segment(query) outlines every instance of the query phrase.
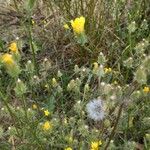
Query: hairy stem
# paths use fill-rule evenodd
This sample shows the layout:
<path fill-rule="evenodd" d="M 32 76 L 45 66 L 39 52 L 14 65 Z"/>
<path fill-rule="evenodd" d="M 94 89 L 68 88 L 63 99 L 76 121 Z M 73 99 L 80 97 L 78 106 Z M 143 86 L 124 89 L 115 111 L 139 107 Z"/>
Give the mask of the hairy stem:
<path fill-rule="evenodd" d="M 108 141 L 104 149 L 104 150 L 108 150 L 106 149 L 108 148 L 111 141 L 114 136 L 115 132 L 117 128 L 118 122 L 119 124 L 119 119 L 120 119 L 123 108 L 124 103 L 123 103 L 120 105 L 120 109 L 119 107 L 117 118 L 115 124 L 111 133 Z"/>

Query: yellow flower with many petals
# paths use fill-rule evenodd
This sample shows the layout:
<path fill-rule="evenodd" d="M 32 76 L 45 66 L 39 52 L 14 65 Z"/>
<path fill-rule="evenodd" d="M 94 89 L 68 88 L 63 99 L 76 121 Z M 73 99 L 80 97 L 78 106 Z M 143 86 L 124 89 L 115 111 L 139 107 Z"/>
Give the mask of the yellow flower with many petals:
<path fill-rule="evenodd" d="M 144 87 L 143 92 L 147 93 L 150 92 L 150 88 L 148 87 Z"/>
<path fill-rule="evenodd" d="M 52 127 L 52 126 L 51 122 L 47 121 L 43 124 L 43 130 L 46 131 L 51 129 Z"/>
<path fill-rule="evenodd" d="M 17 44 L 16 42 L 12 42 L 9 47 L 9 50 L 10 48 L 11 52 L 16 53 L 18 53 L 18 49 Z"/>
<path fill-rule="evenodd" d="M 8 53 L 2 55 L 2 61 L 6 66 L 10 66 L 14 64 L 15 63 L 13 59 L 11 54 L 6 54 Z"/>
<path fill-rule="evenodd" d="M 72 150 L 72 148 L 70 147 L 68 147 L 63 150 Z"/>
<path fill-rule="evenodd" d="M 85 19 L 82 15 L 81 17 L 74 19 L 76 20 L 71 20 L 71 25 L 73 29 L 74 33 L 79 34 L 85 33 L 84 32 Z"/>
<path fill-rule="evenodd" d="M 91 150 L 99 150 L 99 146 L 103 144 L 102 143 L 101 141 L 93 141 L 95 142 L 91 142 Z"/>
<path fill-rule="evenodd" d="M 44 111 L 45 116 L 49 116 L 50 112 L 47 110 Z"/>
<path fill-rule="evenodd" d="M 6 53 L 7 54 L 3 54 L 0 59 L 1 59 L 1 61 L 6 69 L 7 73 L 11 76 L 13 77 L 17 77 L 19 74 L 20 73 L 20 69 L 16 62 L 15 63 L 13 55 Z"/>
<path fill-rule="evenodd" d="M 112 71 L 112 69 L 110 68 L 104 68 L 104 72 L 107 73 L 113 72 Z"/>

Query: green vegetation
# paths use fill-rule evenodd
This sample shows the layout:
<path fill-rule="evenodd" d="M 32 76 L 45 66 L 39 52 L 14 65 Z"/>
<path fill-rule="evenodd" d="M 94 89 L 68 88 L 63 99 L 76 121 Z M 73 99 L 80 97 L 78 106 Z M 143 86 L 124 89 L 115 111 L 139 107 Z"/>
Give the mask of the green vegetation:
<path fill-rule="evenodd" d="M 150 49 L 150 4 L 148 0 L 89 0 L 7 0 L 0 3 L 0 149 L 5 150 L 88 150 L 150 150 Z"/>

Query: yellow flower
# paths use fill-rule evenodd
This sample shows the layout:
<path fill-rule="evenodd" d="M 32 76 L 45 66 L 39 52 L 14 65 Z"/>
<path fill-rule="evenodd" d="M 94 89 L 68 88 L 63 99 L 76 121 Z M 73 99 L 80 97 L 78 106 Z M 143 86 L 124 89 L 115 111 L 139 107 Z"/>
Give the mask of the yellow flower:
<path fill-rule="evenodd" d="M 93 69 L 93 73 L 97 73 L 97 72 L 99 68 L 99 66 L 97 62 L 94 62 L 93 65 L 94 65 Z"/>
<path fill-rule="evenodd" d="M 63 150 L 72 150 L 72 148 L 70 147 L 68 147 Z"/>
<path fill-rule="evenodd" d="M 18 49 L 17 44 L 16 42 L 12 42 L 9 47 L 9 50 L 10 48 L 11 52 L 16 53 L 18 53 Z"/>
<path fill-rule="evenodd" d="M 85 19 L 82 15 L 81 17 L 74 19 L 76 20 L 71 20 L 71 25 L 73 29 L 74 33 L 79 34 L 80 34 L 84 32 Z"/>
<path fill-rule="evenodd" d="M 94 68 L 98 69 L 98 63 L 96 62 L 93 63 L 94 67 Z"/>
<path fill-rule="evenodd" d="M 45 88 L 48 88 L 48 84 L 45 84 Z"/>
<path fill-rule="evenodd" d="M 150 88 L 148 87 L 144 87 L 143 92 L 147 93 L 150 92 Z"/>
<path fill-rule="evenodd" d="M 52 86 L 55 87 L 57 86 L 57 80 L 54 78 L 52 78 Z"/>
<path fill-rule="evenodd" d="M 114 84 L 118 84 L 118 83 L 115 79 Z"/>
<path fill-rule="evenodd" d="M 49 116 L 50 112 L 47 110 L 44 111 L 45 116 Z"/>
<path fill-rule="evenodd" d="M 68 122 L 66 118 L 64 118 L 63 121 L 64 124 L 67 124 Z"/>
<path fill-rule="evenodd" d="M 35 104 L 33 104 L 32 107 L 33 109 L 37 109 L 37 105 Z"/>
<path fill-rule="evenodd" d="M 11 54 L 6 54 L 8 53 L 2 55 L 2 61 L 5 65 L 9 65 L 9 66 L 14 64 L 14 61 Z"/>
<path fill-rule="evenodd" d="M 102 145 L 102 141 L 100 139 L 99 141 L 99 145 Z"/>
<path fill-rule="evenodd" d="M 43 23 L 46 24 L 48 22 L 45 20 L 43 20 Z"/>
<path fill-rule="evenodd" d="M 68 25 L 69 24 L 64 24 L 64 26 L 62 26 L 66 29 L 70 29 Z"/>
<path fill-rule="evenodd" d="M 102 143 L 101 141 L 93 141 L 95 142 L 91 142 L 91 150 L 99 150 L 99 146 L 103 144 Z"/>
<path fill-rule="evenodd" d="M 107 73 L 113 72 L 112 71 L 112 69 L 110 68 L 104 68 L 104 72 Z"/>
<path fill-rule="evenodd" d="M 51 129 L 52 128 L 52 124 L 48 121 L 46 121 L 43 125 L 43 130 L 45 130 L 46 131 Z"/>
<path fill-rule="evenodd" d="M 35 22 L 32 18 L 31 22 L 33 26 L 35 23 Z"/>

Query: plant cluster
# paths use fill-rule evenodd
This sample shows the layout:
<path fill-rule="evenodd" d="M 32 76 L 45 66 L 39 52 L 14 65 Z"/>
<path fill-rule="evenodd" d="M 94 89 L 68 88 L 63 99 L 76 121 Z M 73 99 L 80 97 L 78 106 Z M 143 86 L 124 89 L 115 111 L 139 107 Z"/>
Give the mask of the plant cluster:
<path fill-rule="evenodd" d="M 13 5 L 18 15 L 23 15 L 20 20 L 20 24 L 18 34 L 26 35 L 26 40 L 23 36 L 12 38 L 5 43 L 4 38 L 0 38 L 0 123 L 0 149 L 15 149 L 20 150 L 29 149 L 46 150 L 44 149 L 59 150 L 97 150 L 101 149 L 106 150 L 127 150 L 144 149 L 148 150 L 150 147 L 150 118 L 149 114 L 150 110 L 150 66 L 149 39 L 150 28 L 147 16 L 147 8 L 144 16 L 142 12 L 145 7 L 145 3 L 140 7 L 139 2 L 130 1 L 134 4 L 127 3 L 124 1 L 115 1 L 115 5 L 108 1 L 104 2 L 99 0 L 98 1 L 82 0 L 71 1 L 67 0 L 61 1 L 41 1 L 29 0 L 24 3 L 13 0 Z M 52 29 L 48 28 L 50 21 L 48 17 L 43 20 L 39 20 L 34 16 L 39 7 L 45 7 L 54 15 L 54 19 Z M 121 16 L 123 6 L 127 8 L 128 16 Z M 64 11 L 63 15 L 55 13 L 55 9 L 59 12 Z M 45 14 L 47 9 L 40 9 L 41 13 Z M 45 44 L 44 40 L 52 45 Z M 59 47 L 59 42 L 62 47 L 57 51 Z M 65 53 L 67 51 L 73 55 Z M 100 13 L 97 9 L 100 8 Z M 107 15 L 108 20 L 105 20 Z M 108 24 L 104 25 L 107 21 Z"/>

